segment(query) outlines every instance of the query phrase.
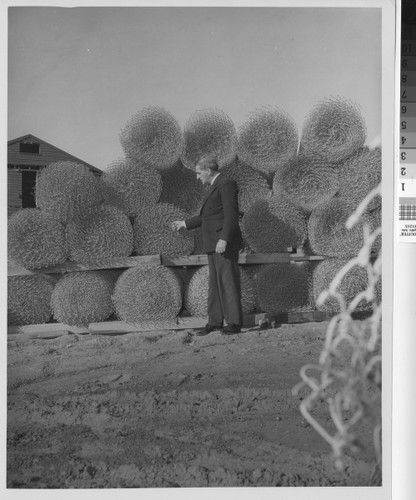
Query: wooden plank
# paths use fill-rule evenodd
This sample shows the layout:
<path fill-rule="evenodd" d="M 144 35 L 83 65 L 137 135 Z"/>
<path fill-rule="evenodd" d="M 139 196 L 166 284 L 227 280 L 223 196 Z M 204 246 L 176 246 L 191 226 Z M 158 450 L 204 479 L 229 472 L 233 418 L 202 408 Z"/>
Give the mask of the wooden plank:
<path fill-rule="evenodd" d="M 208 264 L 208 259 L 207 255 L 194 255 L 173 257 L 165 256 L 161 255 L 161 261 L 162 265 L 169 267 L 180 266 L 200 266 Z"/>
<path fill-rule="evenodd" d="M 76 272 L 92 270 L 126 268 L 152 264 L 157 265 L 161 264 L 168 267 L 183 266 L 200 266 L 208 264 L 207 255 L 194 255 L 179 257 L 170 257 L 158 255 L 152 255 L 148 256 L 141 256 L 121 257 L 80 262 L 66 262 L 60 265 L 52 266 L 33 270 L 29 270 L 19 265 L 8 262 L 8 276 L 39 274 L 56 274 L 70 272 Z M 301 261 L 319 261 L 325 258 L 321 256 L 311 256 L 298 254 L 280 253 L 259 253 L 255 254 L 239 254 L 239 264 L 258 264 L 285 263 Z"/>
<path fill-rule="evenodd" d="M 290 253 L 274 253 L 266 254 L 264 253 L 250 254 L 243 253 L 239 255 L 238 264 L 258 264 L 281 263 L 290 262 Z M 162 265 L 170 267 L 179 266 L 200 266 L 208 264 L 208 260 L 207 255 L 189 255 L 191 256 L 173 257 L 162 256 L 161 259 Z"/>
<path fill-rule="evenodd" d="M 84 333 L 88 333 L 88 327 L 83 327 L 71 326 L 66 324 L 60 323 L 47 323 L 43 324 L 38 324 L 15 326 L 8 326 L 8 332 L 13 333 L 31 333 L 38 332 L 61 331 L 68 331 L 71 333 L 77 333 L 81 334 Z"/>
<path fill-rule="evenodd" d="M 38 274 L 52 274 L 70 272 L 74 272 L 105 269 L 126 268 L 152 264 L 159 265 L 161 264 L 161 259 L 160 255 L 151 255 L 149 256 L 143 256 L 121 257 L 112 258 L 79 262 L 66 262 L 60 265 L 53 266 L 32 270 L 28 270 L 22 266 L 11 263 L 8 263 L 8 276 Z"/>
<path fill-rule="evenodd" d="M 190 328 L 201 328 L 206 325 L 207 319 L 205 318 L 198 318 L 191 317 L 187 318 L 178 318 L 170 320 L 165 320 L 145 321 L 135 324 L 128 323 L 123 321 L 112 321 L 96 323 L 91 323 L 89 326 L 89 332 L 94 335 L 112 335 L 129 333 L 134 332 L 143 332 L 161 330 L 178 330 Z"/>
<path fill-rule="evenodd" d="M 270 324 L 273 320 L 277 324 L 289 324 L 300 323 L 317 322 L 328 321 L 333 316 L 329 313 L 313 310 L 311 311 L 297 311 L 278 314 L 269 316 Z"/>
<path fill-rule="evenodd" d="M 298 253 L 294 254 L 290 254 L 290 261 L 293 262 L 312 261 L 321 261 L 325 259 L 325 257 L 323 256 L 309 255 L 296 254 Z"/>
<path fill-rule="evenodd" d="M 207 317 L 178 317 L 171 320 L 166 320 L 144 321 L 137 324 L 132 324 L 121 321 L 112 321 L 93 323 L 89 324 L 89 332 L 94 335 L 114 335 L 135 332 L 145 332 L 161 330 L 172 330 L 195 329 L 204 327 L 207 322 Z M 244 315 L 243 320 L 244 327 L 259 326 L 267 316 L 266 312 L 265 313 L 255 314 Z"/>
<path fill-rule="evenodd" d="M 63 336 L 69 335 L 69 331 L 59 330 L 47 332 L 39 333 L 26 333 L 12 334 L 8 334 L 7 340 L 10 341 L 22 340 L 37 339 L 52 339 Z"/>
<path fill-rule="evenodd" d="M 256 253 L 252 254 L 248 253 L 239 255 L 239 264 L 259 264 L 282 263 L 290 263 L 290 254 L 287 252 L 283 253 Z"/>
<path fill-rule="evenodd" d="M 118 335 L 135 332 L 147 332 L 163 330 L 174 330 L 195 329 L 204 327 L 207 321 L 207 317 L 199 317 L 183 316 L 170 320 L 166 320 L 144 321 L 137 324 L 132 324 L 121 321 L 108 321 L 95 323 L 91 323 L 88 327 L 76 327 L 67 325 L 60 323 L 53 323 L 34 325 L 14 326 L 8 327 L 8 340 L 41 339 L 55 338 L 60 336 L 74 334 L 111 335 Z M 333 316 L 327 312 L 315 311 L 300 311 L 277 314 L 262 313 L 248 314 L 243 316 L 243 327 L 249 327 L 257 326 L 260 327 L 273 327 L 280 324 L 316 322 L 327 321 Z"/>
<path fill-rule="evenodd" d="M 10 340 L 11 336 L 18 338 L 49 338 L 69 334 L 88 334 L 89 331 L 87 327 L 80 327 L 72 326 L 60 323 L 47 323 L 43 324 L 39 324 L 15 326 L 8 326 L 8 340 Z"/>

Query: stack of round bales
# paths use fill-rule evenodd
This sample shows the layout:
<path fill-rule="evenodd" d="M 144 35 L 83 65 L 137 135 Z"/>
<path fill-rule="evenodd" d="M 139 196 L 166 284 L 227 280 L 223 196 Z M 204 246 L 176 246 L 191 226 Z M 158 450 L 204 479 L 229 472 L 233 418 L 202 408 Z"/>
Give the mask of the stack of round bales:
<path fill-rule="evenodd" d="M 313 158 L 324 160 L 332 163 L 341 161 L 352 154 L 364 145 L 366 138 L 366 128 L 365 123 L 358 106 L 349 100 L 341 97 L 331 97 L 320 101 L 315 105 L 309 113 L 303 125 L 300 143 L 299 152 L 304 156 L 310 156 Z"/>
<path fill-rule="evenodd" d="M 238 158 L 221 169 L 221 174 L 236 181 L 238 192 L 239 211 L 245 213 L 256 200 L 265 198 L 271 194 L 271 190 L 266 177 Z"/>
<path fill-rule="evenodd" d="M 53 289 L 56 282 L 56 278 L 46 275 L 42 275 L 32 274 L 34 275 L 13 276 L 8 277 L 7 318 L 8 325 L 19 325 L 40 324 L 48 322 L 52 316 L 51 299 Z"/>
<path fill-rule="evenodd" d="M 346 308 L 356 296 L 367 289 L 369 284 L 367 270 L 363 267 L 356 265 L 348 271 L 341 281 L 336 290 L 336 292 L 342 296 L 342 301 Z M 343 259 L 332 258 L 321 261 L 316 267 L 313 276 L 313 295 L 315 304 L 323 291 L 328 290 L 334 278 L 349 260 Z M 317 304 L 317 308 L 322 311 L 330 313 L 339 313 L 342 309 L 340 301 L 335 297 L 331 296 L 326 299 L 323 304 Z M 372 303 L 366 300 L 362 300 L 355 309 L 357 311 L 367 311 L 371 309 Z M 381 303 L 381 279 L 376 285 L 374 301 Z"/>
<path fill-rule="evenodd" d="M 116 257 L 123 257 L 131 255 L 133 248 L 133 229 L 129 218 L 122 211 L 115 207 L 102 204 L 93 212 L 87 216 L 74 219 L 67 225 L 67 244 L 69 259 L 78 262 Z"/>
<path fill-rule="evenodd" d="M 160 173 L 154 168 L 134 159 L 119 159 L 110 163 L 102 177 L 102 188 L 104 199 L 106 204 L 114 206 L 118 208 L 130 217 L 134 217 L 146 210 L 151 210 L 154 205 L 158 202 L 162 191 L 162 181 Z"/>
<path fill-rule="evenodd" d="M 114 306 L 111 297 L 116 280 L 120 275 L 120 271 L 83 271 L 79 272 L 74 272 L 63 275 L 56 284 L 52 293 L 51 304 L 54 318 L 58 321 L 72 326 L 82 326 L 87 325 L 92 322 L 100 322 L 109 318 L 114 312 Z"/>
<path fill-rule="evenodd" d="M 217 161 L 220 168 L 231 162 L 236 157 L 237 137 L 236 129 L 233 122 L 227 114 L 221 110 L 213 108 L 205 108 L 196 111 L 190 115 L 184 125 L 184 148 L 181 159 L 185 167 L 194 170 L 199 160 L 203 157 L 209 155 L 215 155 Z"/>
<path fill-rule="evenodd" d="M 225 113 L 216 109 L 203 109 L 192 114 L 185 124 L 183 135 L 175 118 L 163 108 L 156 106 L 143 109 L 134 115 L 119 134 L 125 157 L 110 164 L 100 181 L 83 165 L 72 162 L 56 162 L 39 173 L 36 189 L 37 209 L 25 209 L 9 219 L 9 258 L 32 269 L 66 261 L 68 248 L 70 258 L 75 261 L 130 255 L 133 247 L 137 254 L 187 255 L 201 252 L 201 230 L 173 232 L 171 225 L 174 220 L 183 220 L 199 212 L 204 190 L 193 171 L 200 157 L 215 154 L 223 174 L 235 180 L 239 191 L 239 206 L 244 215 L 241 225 L 244 238 L 249 248 L 257 252 L 278 252 L 304 245 L 309 235 L 309 245 L 314 253 L 331 257 L 333 267 L 358 253 L 363 243 L 362 223 L 346 230 L 345 222 L 362 199 L 381 179 L 381 153 L 364 147 L 366 131 L 358 106 L 343 98 L 331 98 L 320 102 L 309 114 L 304 124 L 298 156 L 298 132 L 291 117 L 276 107 L 257 109 L 239 129 L 238 138 L 233 122 Z M 174 318 L 182 308 L 182 292 L 186 306 L 194 316 L 206 315 L 208 280 L 206 266 L 188 273 L 185 280 L 170 269 L 159 266 L 129 269 L 122 274 L 114 287 L 118 274 L 97 271 L 68 274 L 62 278 L 51 292 L 51 305 L 55 319 L 64 323 L 81 325 L 106 319 L 116 310 L 118 317 L 130 323 Z M 324 285 L 317 268 L 311 281 L 311 265 L 307 263 L 262 265 L 254 272 L 255 279 L 241 267 L 243 312 L 252 312 L 258 304 L 263 311 L 278 313 L 308 308 L 312 299 Z M 374 201 L 362 217 L 373 229 L 380 223 L 380 198 Z M 32 317 L 15 321 L 43 322 Z M 274 173 L 273 192 L 269 184 Z M 64 246 L 66 229 L 68 247 Z M 331 277 L 332 267 L 325 271 Z M 350 294 L 350 284 L 345 293 Z"/>
<path fill-rule="evenodd" d="M 65 226 L 47 212 L 34 208 L 27 208 L 14 213 L 8 220 L 8 259 L 12 262 L 23 266 L 28 269 L 35 269 L 60 264 L 66 261 L 67 257 Z"/>
<path fill-rule="evenodd" d="M 50 164 L 39 172 L 37 177 L 35 193 L 36 205 L 45 213 L 65 224 L 69 222 L 74 218 L 86 215 L 94 210 L 102 201 L 102 193 L 100 187 L 100 181 L 87 167 L 77 162 L 65 161 Z"/>
<path fill-rule="evenodd" d="M 271 175 L 278 171 L 291 157 L 297 153 L 298 145 L 298 131 L 296 125 L 291 117 L 284 111 L 273 106 L 269 106 L 254 110 L 250 114 L 247 120 L 239 127 L 238 134 L 238 144 L 237 153 L 239 158 L 252 167 L 265 173 Z"/>
<path fill-rule="evenodd" d="M 160 106 L 150 106 L 140 110 L 131 117 L 120 133 L 120 140 L 125 156 L 136 161 L 150 166 L 150 167 L 162 170 L 173 166 L 178 160 L 182 151 L 183 145 L 183 138 L 182 131 L 179 124 L 173 115 L 167 110 Z"/>
<path fill-rule="evenodd" d="M 164 320 L 176 318 L 182 306 L 182 298 L 183 292 L 180 279 L 171 269 L 161 266 L 146 266 L 132 268 L 125 271 L 119 278 L 114 289 L 113 296 L 113 301 L 118 318 L 132 324 L 139 323 L 143 321 Z"/>
<path fill-rule="evenodd" d="M 305 212 L 286 199 L 275 196 L 271 196 L 267 198 L 258 200 L 251 205 L 249 209 L 244 215 L 242 222 L 242 229 L 244 238 L 255 252 L 265 253 L 284 252 L 290 247 L 295 247 L 303 245 L 307 237 L 307 216 Z"/>
<path fill-rule="evenodd" d="M 178 220 L 185 220 L 190 216 L 181 209 L 171 204 L 165 203 L 157 203 L 152 210 L 148 210 L 136 216 L 133 224 L 134 248 L 138 255 L 146 255 L 163 254 L 171 256 L 180 255 L 190 255 L 194 249 L 195 244 L 194 235 L 184 229 L 177 231 L 172 231 L 172 222 Z"/>
<path fill-rule="evenodd" d="M 207 315 L 208 286 L 209 276 L 208 266 L 203 266 L 189 272 L 190 276 L 185 282 L 184 305 L 185 309 L 193 316 L 198 317 Z M 240 265 L 241 291 L 241 296 L 242 308 L 244 313 L 249 313 L 254 311 L 257 301 L 256 289 L 252 279 L 246 271 Z"/>
<path fill-rule="evenodd" d="M 22 265 L 29 269 L 39 268 L 64 263 L 67 258 L 65 227 L 72 219 L 90 214 L 98 207 L 102 200 L 99 180 L 87 167 L 80 163 L 68 161 L 52 163 L 40 171 L 37 176 L 35 194 L 37 209 L 24 209 L 11 216 L 8 222 L 8 242 L 9 260 Z"/>
<path fill-rule="evenodd" d="M 302 155 L 298 155 L 287 162 L 275 176 L 273 182 L 273 195 L 276 197 L 282 197 L 290 201 L 305 211 L 310 212 L 319 205 L 333 198 L 339 189 L 339 176 L 337 170 L 330 164 L 326 161 Z"/>

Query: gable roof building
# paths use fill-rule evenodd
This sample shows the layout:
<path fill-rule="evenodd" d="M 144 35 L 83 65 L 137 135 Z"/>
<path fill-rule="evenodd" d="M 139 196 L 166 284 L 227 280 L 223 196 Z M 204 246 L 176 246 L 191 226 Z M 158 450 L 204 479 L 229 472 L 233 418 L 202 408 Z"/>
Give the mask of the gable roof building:
<path fill-rule="evenodd" d="M 30 134 L 8 141 L 8 216 L 22 208 L 26 208 L 35 207 L 34 188 L 35 188 L 37 172 L 51 163 L 59 161 L 70 161 L 80 163 L 84 165 L 96 175 L 101 177 L 102 171 L 94 166 L 31 134 Z"/>

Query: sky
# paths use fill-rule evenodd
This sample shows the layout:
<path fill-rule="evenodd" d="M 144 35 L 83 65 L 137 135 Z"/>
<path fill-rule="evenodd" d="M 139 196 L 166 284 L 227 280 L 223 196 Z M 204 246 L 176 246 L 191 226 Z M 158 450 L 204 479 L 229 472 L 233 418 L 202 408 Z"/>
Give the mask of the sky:
<path fill-rule="evenodd" d="M 249 113 L 263 106 L 276 106 L 292 116 L 300 131 L 307 113 L 320 99 L 340 95 L 359 105 L 367 126 L 367 143 L 381 134 L 381 10 L 376 8 L 196 7 L 31 7 L 8 7 L 8 141 L 27 134 L 34 135 L 103 170 L 115 159 L 124 156 L 118 134 L 133 114 L 146 106 L 161 105 L 174 115 L 182 127 L 193 112 L 203 108 L 218 108 L 227 113 L 237 128 L 248 118 Z"/>

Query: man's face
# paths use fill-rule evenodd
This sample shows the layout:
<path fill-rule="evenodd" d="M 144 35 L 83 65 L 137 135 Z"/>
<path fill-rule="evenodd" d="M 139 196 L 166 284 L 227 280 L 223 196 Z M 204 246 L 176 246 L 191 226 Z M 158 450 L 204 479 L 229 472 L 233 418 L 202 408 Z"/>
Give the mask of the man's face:
<path fill-rule="evenodd" d="M 211 176 L 211 172 L 209 169 L 205 170 L 200 168 L 198 164 L 196 167 L 196 173 L 197 179 L 201 181 L 203 184 L 207 184 L 210 182 Z"/>

